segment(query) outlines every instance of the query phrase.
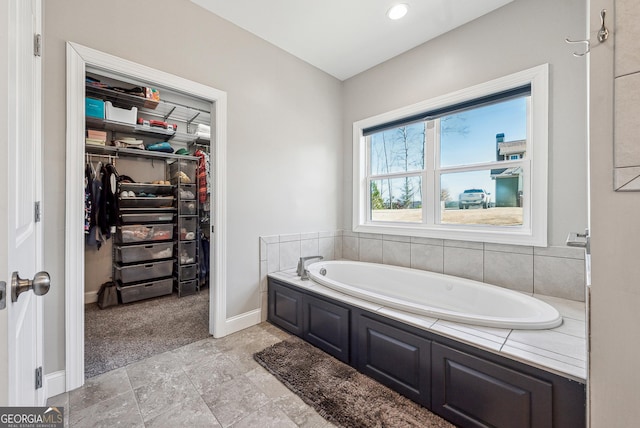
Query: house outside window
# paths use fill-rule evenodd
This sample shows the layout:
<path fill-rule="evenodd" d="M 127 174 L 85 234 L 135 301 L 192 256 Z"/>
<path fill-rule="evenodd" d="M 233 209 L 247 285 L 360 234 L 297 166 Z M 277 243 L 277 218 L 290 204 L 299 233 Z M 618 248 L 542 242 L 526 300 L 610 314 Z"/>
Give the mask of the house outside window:
<path fill-rule="evenodd" d="M 544 65 L 438 98 L 354 123 L 354 231 L 529 245 L 546 245 L 546 227 L 548 66 Z M 512 137 L 505 142 L 505 135 Z"/>

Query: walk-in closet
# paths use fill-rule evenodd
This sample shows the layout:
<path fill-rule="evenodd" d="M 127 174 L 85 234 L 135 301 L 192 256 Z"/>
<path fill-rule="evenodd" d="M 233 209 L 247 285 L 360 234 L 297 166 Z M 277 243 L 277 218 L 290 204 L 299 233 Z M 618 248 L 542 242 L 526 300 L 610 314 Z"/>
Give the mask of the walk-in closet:
<path fill-rule="evenodd" d="M 110 72 L 87 69 L 85 82 L 84 205 L 85 376 L 90 377 L 162 351 L 206 337 L 209 333 L 209 298 L 212 215 L 212 137 L 212 106 L 210 102 L 163 87 Z"/>

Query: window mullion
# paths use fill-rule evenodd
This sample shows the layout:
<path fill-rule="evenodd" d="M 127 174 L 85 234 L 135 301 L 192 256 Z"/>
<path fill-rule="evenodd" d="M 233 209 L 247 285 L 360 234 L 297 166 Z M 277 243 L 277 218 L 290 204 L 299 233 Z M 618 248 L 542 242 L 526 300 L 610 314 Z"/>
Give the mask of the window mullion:
<path fill-rule="evenodd" d="M 435 223 L 436 211 L 436 206 L 439 206 L 439 198 L 437 193 L 436 176 L 435 172 L 436 166 L 436 161 L 438 154 L 436 140 L 439 119 L 435 120 L 430 120 L 425 122 L 425 138 L 426 142 L 425 155 L 425 175 L 423 187 L 427 193 L 423 196 L 423 221 L 428 225 L 432 225 Z"/>

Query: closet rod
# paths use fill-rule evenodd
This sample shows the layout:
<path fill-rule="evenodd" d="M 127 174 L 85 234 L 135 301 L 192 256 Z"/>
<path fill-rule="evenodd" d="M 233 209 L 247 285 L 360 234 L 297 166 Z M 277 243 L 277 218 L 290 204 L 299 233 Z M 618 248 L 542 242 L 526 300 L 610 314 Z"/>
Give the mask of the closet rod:
<path fill-rule="evenodd" d="M 118 155 L 117 154 L 113 155 L 109 154 L 101 154 L 91 153 L 85 152 L 86 159 L 89 160 L 96 157 L 99 158 L 106 158 L 108 159 L 110 163 L 115 162 L 116 159 L 118 159 Z"/>

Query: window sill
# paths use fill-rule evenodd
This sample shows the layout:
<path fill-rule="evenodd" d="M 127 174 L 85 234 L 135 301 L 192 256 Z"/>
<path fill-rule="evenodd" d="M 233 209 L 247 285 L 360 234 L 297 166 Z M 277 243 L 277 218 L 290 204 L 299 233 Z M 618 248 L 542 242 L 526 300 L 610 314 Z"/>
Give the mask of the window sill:
<path fill-rule="evenodd" d="M 547 247 L 546 233 L 541 236 L 537 236 L 529 230 L 522 227 L 503 227 L 476 225 L 427 225 L 388 223 L 369 223 L 353 226 L 353 232 L 408 236 L 442 239 L 517 245 Z"/>

